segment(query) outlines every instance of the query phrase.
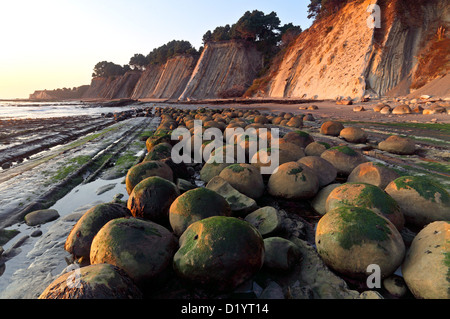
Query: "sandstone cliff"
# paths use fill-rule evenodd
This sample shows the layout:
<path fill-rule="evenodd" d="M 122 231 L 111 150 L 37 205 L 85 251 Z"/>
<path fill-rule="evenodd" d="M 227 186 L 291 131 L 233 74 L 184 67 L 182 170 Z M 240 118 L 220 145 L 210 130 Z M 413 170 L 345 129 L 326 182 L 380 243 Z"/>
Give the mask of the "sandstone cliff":
<path fill-rule="evenodd" d="M 146 69 L 137 83 L 131 96 L 134 99 L 178 99 L 188 82 L 197 61 L 196 57 L 189 55 L 180 55 L 169 59 L 163 66 L 155 65 L 151 65 Z"/>
<path fill-rule="evenodd" d="M 115 99 L 128 98 L 131 96 L 136 85 L 141 76 L 141 71 L 129 71 L 123 75 L 119 76 L 104 78 L 100 77 L 92 79 L 91 84 L 87 92 L 83 95 L 83 99 Z"/>
<path fill-rule="evenodd" d="M 392 92 L 403 95 L 408 94 L 415 77 L 426 69 L 426 64 L 420 65 L 418 57 L 427 54 L 426 59 L 431 58 L 437 54 L 429 49 L 436 40 L 434 36 L 441 25 L 448 30 L 450 3 L 446 1 L 431 0 L 427 1 L 389 0 L 351 1 L 336 14 L 316 22 L 307 30 L 302 33 L 274 64 L 259 90 L 259 95 L 265 97 L 287 98 L 291 97 L 302 98 L 334 99 L 339 96 L 343 97 L 360 98 L 365 95 L 379 96 Z M 436 60 L 433 66 L 438 69 L 423 76 L 421 86 L 437 77 L 445 75 L 448 71 L 448 45 L 447 50 L 443 49 L 441 61 Z M 372 12 L 366 11 L 371 3 L 377 3 L 380 7 L 381 28 L 369 28 L 367 21 Z M 448 39 L 448 32 L 445 32 L 442 46 Z"/>
<path fill-rule="evenodd" d="M 211 42 L 206 45 L 193 72 L 191 77 L 180 97 L 179 100 L 211 99 L 218 98 L 221 93 L 234 87 L 239 87 L 248 88 L 263 65 L 263 59 L 262 55 L 256 48 L 254 44 L 244 41 L 225 41 L 223 42 Z"/>

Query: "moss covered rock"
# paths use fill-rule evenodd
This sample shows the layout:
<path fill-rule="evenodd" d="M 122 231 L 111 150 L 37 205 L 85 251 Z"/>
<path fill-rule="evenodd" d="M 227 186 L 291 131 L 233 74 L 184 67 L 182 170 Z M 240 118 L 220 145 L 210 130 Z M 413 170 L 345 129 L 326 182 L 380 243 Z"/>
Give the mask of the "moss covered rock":
<path fill-rule="evenodd" d="M 67 251 L 76 257 L 82 257 L 89 258 L 92 241 L 95 236 L 102 227 L 111 220 L 131 216 L 131 212 L 125 207 L 119 204 L 113 203 L 107 203 L 103 204 L 99 204 L 85 212 L 72 229 L 66 240 L 64 247 L 66 251 Z"/>
<path fill-rule="evenodd" d="M 231 210 L 230 206 L 223 196 L 220 195 L 216 192 L 206 188 L 196 188 L 185 193 L 178 197 L 172 204 L 169 211 L 169 221 L 174 233 L 179 236 L 186 230 L 188 226 L 197 221 L 208 217 L 217 216 L 231 216 Z"/>
<path fill-rule="evenodd" d="M 296 131 L 288 132 L 287 134 L 283 136 L 283 139 L 287 142 L 289 142 L 297 145 L 302 148 L 306 148 L 310 143 L 314 142 L 314 138 L 308 133 L 303 131 L 298 130 Z"/>
<path fill-rule="evenodd" d="M 169 225 L 169 209 L 174 200 L 180 195 L 179 191 L 174 183 L 157 176 L 153 176 L 145 179 L 135 186 L 129 197 L 127 204 L 128 209 L 129 209 L 134 217 L 139 217 L 159 223 L 163 225 Z"/>
<path fill-rule="evenodd" d="M 399 267 L 403 260 L 405 252 L 405 246 L 401 236 L 397 229 L 390 221 L 368 209 L 360 207 L 345 206 L 330 211 L 319 220 L 316 231 L 316 236 L 315 240 L 318 253 L 327 265 L 336 271 L 347 276 L 358 279 L 366 279 L 368 275 L 367 267 L 372 264 L 379 265 L 382 278 L 389 276 Z"/>
<path fill-rule="evenodd" d="M 446 221 L 437 221 L 428 225 L 420 231 L 414 239 L 402 266 L 402 274 L 407 285 L 416 298 L 425 299 L 450 299 L 450 253 L 449 249 L 450 239 L 449 235 L 450 231 L 450 222 Z"/>
<path fill-rule="evenodd" d="M 175 254 L 173 263 L 175 271 L 180 277 L 189 281 L 195 286 L 221 292 L 230 291 L 249 279 L 262 267 L 264 259 L 264 245 L 262 237 L 252 225 L 245 221 L 233 217 L 215 216 L 198 221 L 190 225 L 180 238 L 180 248 Z"/>
<path fill-rule="evenodd" d="M 238 163 L 226 167 L 222 170 L 219 176 L 229 183 L 234 188 L 245 195 L 254 199 L 260 198 L 263 194 L 265 189 L 262 176 L 258 168 L 249 164 L 242 163 Z"/>
<path fill-rule="evenodd" d="M 325 151 L 321 154 L 321 157 L 329 162 L 337 169 L 337 173 L 344 176 L 348 176 L 359 164 L 369 161 L 365 157 L 351 148 L 347 146 L 337 146 L 329 149 Z"/>
<path fill-rule="evenodd" d="M 171 157 L 172 146 L 170 144 L 166 143 L 162 143 L 155 145 L 148 153 L 144 158 L 144 162 L 149 161 L 161 160 L 167 158 Z"/>
<path fill-rule="evenodd" d="M 130 194 L 136 185 L 140 182 L 146 178 L 154 176 L 158 176 L 173 182 L 173 173 L 171 168 L 166 164 L 162 162 L 158 161 L 147 161 L 138 164 L 130 168 L 127 173 L 125 181 L 127 193 Z"/>
<path fill-rule="evenodd" d="M 384 166 L 383 165 L 371 162 L 367 162 L 359 165 L 352 171 L 348 177 L 347 181 L 350 182 L 362 183 L 366 183 L 374 185 L 383 189 L 392 181 L 401 176 L 397 172 Z"/>
<path fill-rule="evenodd" d="M 302 199 L 314 197 L 319 188 L 319 181 L 315 172 L 305 165 L 297 162 L 289 162 L 279 166 L 277 171 L 270 176 L 268 183 L 268 192 L 273 196 L 289 199 Z"/>
<path fill-rule="evenodd" d="M 335 167 L 330 163 L 324 159 L 318 156 L 308 156 L 301 158 L 298 162 L 305 165 L 315 172 L 319 180 L 319 189 L 331 183 L 336 179 L 337 175 L 337 171 Z"/>
<path fill-rule="evenodd" d="M 321 154 L 325 151 L 330 148 L 330 145 L 328 143 L 320 142 L 312 142 L 305 147 L 305 152 L 306 156 L 321 156 Z"/>
<path fill-rule="evenodd" d="M 153 285 L 158 285 L 163 283 L 167 278 L 168 272 L 171 268 L 173 257 L 178 247 L 178 243 L 176 237 L 168 230 L 162 226 L 150 221 L 134 218 L 119 218 L 111 221 L 101 228 L 95 237 L 92 243 L 90 255 L 90 260 L 91 264 L 98 264 L 107 263 L 118 267 L 125 271 L 141 289 L 151 289 Z"/>
<path fill-rule="evenodd" d="M 391 182 L 384 190 L 399 204 L 407 223 L 414 225 L 420 228 L 434 221 L 446 220 L 450 221 L 450 195 L 445 189 L 438 184 L 426 178 L 417 176 L 403 176 Z"/>
<path fill-rule="evenodd" d="M 396 201 L 383 190 L 380 188 L 370 184 L 360 183 L 346 183 L 334 189 L 329 195 L 326 202 L 326 211 L 328 212 L 336 208 L 344 206 L 353 206 L 367 208 L 384 217 L 391 221 L 400 231 L 404 225 L 404 217 L 399 206 Z"/>
<path fill-rule="evenodd" d="M 142 293 L 139 289 L 124 271 L 117 267 L 105 263 L 86 266 L 79 269 L 79 272 L 71 271 L 60 276 L 51 283 L 42 293 L 38 299 L 143 299 Z"/>
<path fill-rule="evenodd" d="M 205 182 L 207 183 L 214 177 L 219 175 L 222 170 L 228 166 L 232 165 L 234 162 L 234 158 L 224 158 L 220 159 L 216 156 L 212 156 L 205 163 L 200 171 L 200 179 Z"/>
<path fill-rule="evenodd" d="M 169 133 L 169 131 L 159 131 L 161 132 L 157 132 L 146 140 L 146 147 L 148 152 L 150 152 L 153 148 L 155 146 L 161 143 L 171 143 L 171 136 Z"/>

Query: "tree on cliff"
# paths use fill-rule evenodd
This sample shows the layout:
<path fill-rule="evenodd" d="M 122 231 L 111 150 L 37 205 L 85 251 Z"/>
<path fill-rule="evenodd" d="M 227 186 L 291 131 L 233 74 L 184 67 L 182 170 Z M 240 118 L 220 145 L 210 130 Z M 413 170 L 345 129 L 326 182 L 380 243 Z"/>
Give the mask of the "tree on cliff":
<path fill-rule="evenodd" d="M 197 50 L 193 47 L 189 41 L 180 40 L 174 40 L 165 44 L 160 47 L 154 49 L 146 56 L 147 64 L 162 64 L 166 63 L 168 59 L 177 55 L 184 54 L 189 54 L 194 55 L 198 54 Z"/>
<path fill-rule="evenodd" d="M 132 57 L 131 58 L 129 64 L 133 70 L 134 69 L 142 70 L 148 65 L 148 61 L 146 57 L 142 54 L 136 54 Z"/>
<path fill-rule="evenodd" d="M 112 63 L 112 62 L 103 61 L 97 63 L 94 68 L 94 73 L 93 71 L 92 77 L 106 77 L 122 75 L 129 71 L 130 69 L 129 65 L 127 65 L 123 66 Z"/>
<path fill-rule="evenodd" d="M 353 0 L 311 0 L 308 6 L 308 19 L 314 18 L 315 19 L 319 19 L 323 17 L 329 16 L 337 12 L 344 5 Z"/>

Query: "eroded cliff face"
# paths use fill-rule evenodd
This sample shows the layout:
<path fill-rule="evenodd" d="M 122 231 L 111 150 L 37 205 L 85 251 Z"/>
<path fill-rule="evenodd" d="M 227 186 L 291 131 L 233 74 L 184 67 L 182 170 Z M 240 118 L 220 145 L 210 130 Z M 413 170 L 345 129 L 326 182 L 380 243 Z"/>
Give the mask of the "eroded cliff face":
<path fill-rule="evenodd" d="M 300 98 L 334 99 L 338 97 L 360 98 L 367 94 L 378 96 L 394 93 L 404 95 L 409 93 L 415 76 L 420 73 L 418 58 L 426 47 L 430 47 L 430 43 L 436 40 L 434 36 L 439 26 L 443 26 L 448 30 L 449 9 L 450 5 L 448 1 L 431 0 L 427 1 L 387 0 L 351 1 L 335 15 L 319 20 L 299 36 L 293 44 L 288 48 L 279 62 L 272 66 L 272 72 L 267 78 L 265 87 L 260 88 L 259 95 L 266 97 L 287 98 L 291 97 Z M 368 11 L 369 5 L 374 3 L 380 6 L 381 28 L 369 28 L 367 21 L 373 11 Z M 423 85 L 434 78 L 446 73 L 445 64 L 448 68 L 449 55 L 443 52 L 444 60 L 433 63 L 439 70 L 426 75 Z M 448 31 L 443 38 L 448 40 Z M 433 52 L 427 54 L 433 56 Z"/>
<path fill-rule="evenodd" d="M 180 96 L 189 80 L 197 61 L 196 57 L 189 55 L 182 55 L 169 59 L 163 66 L 153 65 L 148 67 L 146 71 L 144 71 L 133 92 L 131 97 L 135 99 L 176 99 Z"/>
<path fill-rule="evenodd" d="M 115 99 L 128 98 L 131 96 L 136 85 L 141 76 L 141 71 L 129 71 L 123 75 L 114 77 L 104 78 L 93 78 L 90 86 L 86 93 L 83 95 L 83 99 Z"/>
<path fill-rule="evenodd" d="M 226 41 L 222 42 L 213 42 L 206 45 L 192 74 L 184 90 L 178 100 L 214 99 L 219 98 L 222 93 L 234 87 L 239 87 L 248 88 L 256 77 L 263 64 L 263 59 L 262 55 L 256 48 L 254 44 L 244 41 Z"/>

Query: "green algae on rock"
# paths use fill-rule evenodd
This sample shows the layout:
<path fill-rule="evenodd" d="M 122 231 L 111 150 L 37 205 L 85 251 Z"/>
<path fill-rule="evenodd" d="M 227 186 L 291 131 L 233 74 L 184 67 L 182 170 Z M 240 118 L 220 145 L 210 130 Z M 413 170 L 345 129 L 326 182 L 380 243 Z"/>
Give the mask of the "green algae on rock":
<path fill-rule="evenodd" d="M 126 181 L 125 179 L 127 193 L 130 194 L 136 185 L 140 182 L 146 178 L 153 176 L 158 176 L 166 179 L 173 182 L 173 173 L 170 167 L 166 163 L 159 161 L 146 161 L 133 166 L 129 169 L 126 176 Z"/>
<path fill-rule="evenodd" d="M 320 219 L 317 226 L 315 243 L 318 252 L 326 264 L 338 272 L 353 278 L 360 279 L 367 277 L 367 267 L 372 264 L 377 264 L 380 268 L 382 278 L 389 276 L 396 270 L 403 260 L 405 252 L 405 246 L 401 236 L 397 229 L 390 221 L 368 209 L 360 207 L 343 206 L 335 209 L 329 212 Z"/>

